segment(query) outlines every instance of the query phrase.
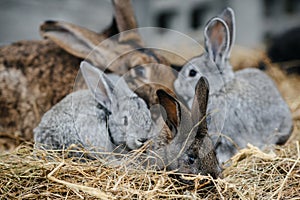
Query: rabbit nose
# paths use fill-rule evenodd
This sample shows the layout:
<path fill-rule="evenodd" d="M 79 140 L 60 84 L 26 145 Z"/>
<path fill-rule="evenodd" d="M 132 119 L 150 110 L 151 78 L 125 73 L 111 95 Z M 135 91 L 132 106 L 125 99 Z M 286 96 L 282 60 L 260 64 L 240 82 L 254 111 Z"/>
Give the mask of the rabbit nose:
<path fill-rule="evenodd" d="M 146 138 L 142 138 L 138 139 L 139 142 L 144 143 L 149 139 Z"/>
<path fill-rule="evenodd" d="M 137 143 L 139 147 L 138 148 L 142 146 L 147 140 L 147 138 L 140 138 L 136 140 L 136 144 Z"/>

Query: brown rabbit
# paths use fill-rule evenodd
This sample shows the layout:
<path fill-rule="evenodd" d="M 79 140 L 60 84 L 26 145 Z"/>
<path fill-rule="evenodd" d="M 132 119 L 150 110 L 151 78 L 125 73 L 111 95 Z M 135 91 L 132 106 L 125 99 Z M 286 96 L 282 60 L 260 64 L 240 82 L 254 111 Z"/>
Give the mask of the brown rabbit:
<path fill-rule="evenodd" d="M 161 56 L 151 49 L 145 48 L 142 40 L 135 26 L 131 25 L 132 30 L 120 32 L 121 33 L 103 41 L 98 39 L 98 34 L 94 32 L 67 22 L 46 21 L 41 27 L 41 35 L 46 38 L 49 38 L 62 48 L 72 54 L 88 61 L 103 71 L 108 72 L 112 72 L 119 75 L 124 75 L 128 83 L 130 88 L 134 90 L 140 96 L 144 96 L 149 98 L 156 95 L 151 91 L 156 91 L 158 88 L 151 89 L 147 85 L 146 89 L 142 87 L 145 83 L 156 83 L 159 88 L 168 88 L 173 92 L 173 83 L 175 79 L 175 75 L 170 65 L 165 58 Z M 150 105 L 157 103 L 157 99 L 151 99 L 144 99 Z M 117 24 L 123 24 L 124 19 L 119 19 L 116 17 Z M 126 29 L 121 27 L 120 31 Z"/>
<path fill-rule="evenodd" d="M 40 31 L 42 36 L 50 39 L 62 48 L 74 55 L 88 61 L 103 71 L 108 73 L 111 72 L 124 77 L 129 87 L 136 93 L 145 100 L 149 107 L 158 103 L 158 100 L 155 92 L 159 89 L 167 90 L 171 95 L 175 96 L 173 85 L 175 78 L 175 71 L 170 66 L 169 62 L 162 56 L 157 53 L 152 49 L 146 48 L 137 28 L 137 25 L 130 0 L 119 1 L 114 0 L 115 19 L 119 34 L 116 35 L 103 41 L 99 40 L 99 35 L 94 32 L 70 23 L 64 22 L 46 21 L 41 27 Z"/>

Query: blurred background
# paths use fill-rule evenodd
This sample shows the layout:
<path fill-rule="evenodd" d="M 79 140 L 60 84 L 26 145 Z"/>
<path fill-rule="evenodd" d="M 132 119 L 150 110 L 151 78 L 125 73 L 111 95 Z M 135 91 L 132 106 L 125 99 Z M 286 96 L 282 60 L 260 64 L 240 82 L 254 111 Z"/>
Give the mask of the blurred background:
<path fill-rule="evenodd" d="M 202 37 L 202 31 L 207 21 L 212 17 L 221 12 L 224 7 L 229 6 L 233 8 L 236 14 L 237 35 L 236 40 L 237 44 L 249 47 L 259 47 L 275 35 L 282 33 L 292 28 L 300 25 L 300 0 L 192 0 L 133 0 L 133 3 L 137 18 L 140 27 L 151 26 L 168 28 L 176 30 L 191 36 L 199 41 Z M 19 40 L 40 39 L 39 32 L 39 25 L 46 20 L 61 20 L 77 24 L 99 32 L 104 28 L 110 24 L 113 14 L 111 2 L 108 0 L 53 0 L 49 1 L 43 0 L 0 0 L 0 44 L 7 44 Z M 162 31 L 157 34 L 164 34 Z"/>

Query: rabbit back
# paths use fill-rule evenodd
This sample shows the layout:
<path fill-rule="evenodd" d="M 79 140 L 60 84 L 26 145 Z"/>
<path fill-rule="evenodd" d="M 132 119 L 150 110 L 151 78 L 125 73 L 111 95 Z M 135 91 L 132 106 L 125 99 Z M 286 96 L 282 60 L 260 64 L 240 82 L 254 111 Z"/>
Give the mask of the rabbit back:
<path fill-rule="evenodd" d="M 271 132 L 268 134 L 275 133 L 271 138 L 265 138 L 269 143 L 273 143 L 277 144 L 280 143 L 284 143 L 290 135 L 293 126 L 291 113 L 289 108 L 287 104 L 280 93 L 272 79 L 267 75 L 263 72 L 257 69 L 252 68 L 248 68 L 237 72 L 236 75 L 237 81 L 242 79 L 248 82 L 248 87 L 250 88 L 248 91 L 245 89 L 248 94 L 245 98 L 252 96 L 252 101 L 255 101 L 256 112 L 254 116 L 261 116 L 260 119 L 262 130 L 274 130 Z M 259 124 L 258 122 L 255 124 Z"/>
<path fill-rule="evenodd" d="M 216 144 L 216 149 L 219 160 L 223 162 L 229 159 L 237 150 L 235 147 L 236 144 L 240 149 L 246 147 L 247 143 L 250 143 L 261 148 L 273 144 L 282 144 L 289 138 L 292 128 L 292 122 L 290 110 L 277 89 L 273 81 L 264 73 L 257 69 L 245 69 L 235 73 L 235 79 L 226 85 L 221 93 L 226 100 L 227 109 L 225 120 L 222 132 L 227 137 L 222 137 L 214 140 Z M 212 100 L 220 98 L 220 94 L 211 95 L 212 102 L 217 102 L 217 100 Z M 213 129 L 213 124 L 209 124 L 209 130 Z"/>
<path fill-rule="evenodd" d="M 93 98 L 88 90 L 83 90 L 72 93 L 67 96 L 44 115 L 39 125 L 34 130 L 34 137 L 37 148 L 56 149 L 68 148 L 71 144 L 80 145 L 89 151 L 95 147 L 100 151 L 112 151 L 112 146 L 107 131 L 105 119 L 105 113 L 102 109 L 97 109 L 97 103 Z"/>
<path fill-rule="evenodd" d="M 214 141 L 219 161 L 223 162 L 227 160 L 240 148 L 245 148 L 248 142 L 261 148 L 271 144 L 282 144 L 289 138 L 292 128 L 292 122 L 290 110 L 277 89 L 273 81 L 265 74 L 257 69 L 245 69 L 234 73 L 231 65 L 229 61 L 231 48 L 234 42 L 235 30 L 235 19 L 233 10 L 227 7 L 220 15 L 211 19 L 207 24 L 204 32 L 206 53 L 203 54 L 193 59 L 183 67 L 174 84 L 176 92 L 184 98 L 191 109 L 191 101 L 192 97 L 195 93 L 187 87 L 194 87 L 197 80 L 202 76 L 206 77 L 210 84 L 210 98 L 208 104 L 208 114 L 215 114 L 208 117 L 208 131 Z M 221 133 L 222 137 L 217 137 Z"/>

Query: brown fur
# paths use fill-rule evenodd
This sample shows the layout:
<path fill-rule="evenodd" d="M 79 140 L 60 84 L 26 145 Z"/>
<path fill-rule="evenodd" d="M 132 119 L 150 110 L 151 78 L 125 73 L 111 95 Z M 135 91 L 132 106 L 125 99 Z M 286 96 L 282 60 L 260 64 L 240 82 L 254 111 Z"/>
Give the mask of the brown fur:
<path fill-rule="evenodd" d="M 0 96 L 0 127 L 1 133 L 0 137 L 20 137 L 26 140 L 32 140 L 32 130 L 39 122 L 42 115 L 56 103 L 66 95 L 72 91 L 74 80 L 77 74 L 80 59 L 77 58 L 67 53 L 52 42 L 47 39 L 42 41 L 21 41 L 0 48 L 0 83 L 1 87 Z M 15 140 L 16 143 L 20 142 Z"/>

